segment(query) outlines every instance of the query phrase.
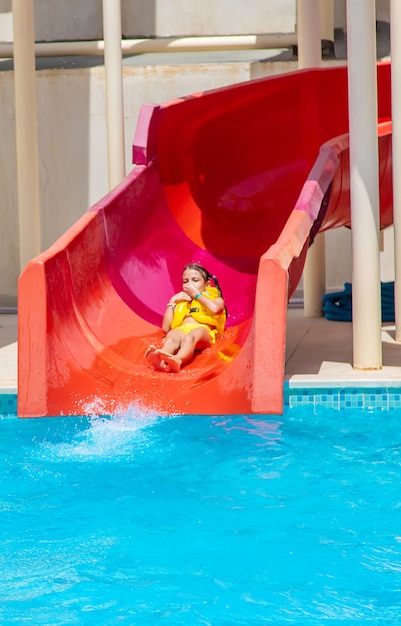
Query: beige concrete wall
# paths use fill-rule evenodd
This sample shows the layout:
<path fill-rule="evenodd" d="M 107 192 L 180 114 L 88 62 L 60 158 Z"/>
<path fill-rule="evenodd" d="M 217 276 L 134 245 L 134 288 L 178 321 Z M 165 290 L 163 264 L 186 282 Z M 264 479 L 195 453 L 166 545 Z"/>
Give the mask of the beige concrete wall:
<path fill-rule="evenodd" d="M 288 33 L 295 31 L 296 0 L 202 0 L 125 0 L 121 0 L 122 26 L 123 35 L 127 38 L 202 35 L 222 35 Z M 41 41 L 102 39 L 102 0 L 35 0 L 34 4 L 36 41 Z M 0 41 L 12 41 L 11 5 L 13 0 L 0 0 Z"/>
<path fill-rule="evenodd" d="M 105 106 L 104 68 L 100 66 L 84 69 L 37 71 L 40 179 L 43 249 L 47 248 L 92 205 L 107 192 L 107 148 Z M 296 69 L 296 63 L 282 62 L 269 63 L 228 62 L 216 64 L 158 65 L 124 67 L 125 127 L 127 172 L 131 167 L 131 145 L 140 106 L 146 102 L 163 102 L 179 96 L 267 75 Z M 0 225 L 0 305 L 16 302 L 19 268 L 18 230 L 13 72 L 4 70 L 0 75 Z M 101 0 L 35 0 L 35 17 L 40 39 L 100 38 L 101 30 Z M 215 28 L 223 18 L 222 7 L 226 14 L 226 28 L 218 31 L 225 34 L 234 14 L 244 28 L 241 32 L 274 32 L 285 31 L 294 20 L 295 0 L 280 0 L 280 11 L 275 0 L 261 0 L 260 4 L 275 10 L 269 15 L 263 12 L 270 27 L 257 30 L 254 22 L 257 2 L 237 0 L 234 4 L 223 0 L 204 1 L 198 28 L 205 28 L 204 17 L 210 28 Z M 142 36 L 148 35 L 145 28 L 164 26 L 163 34 L 182 34 L 197 21 L 193 8 L 200 5 L 192 0 L 158 0 L 157 6 L 153 0 L 123 0 L 123 16 L 131 37 L 139 33 L 131 28 L 142 17 Z M 349 231 L 342 229 L 327 234 L 327 284 L 329 289 L 339 289 L 345 281 L 351 281 L 351 249 Z M 11 0 L 0 0 L 0 41 L 12 39 Z M 386 251 L 383 256 L 383 280 L 392 280 L 392 237 L 386 233 Z M 174 31 L 168 25 L 174 17 L 169 10 L 172 1 L 182 7 Z M 378 19 L 384 19 L 388 13 L 389 0 L 377 0 Z M 335 0 L 337 26 L 344 0 Z M 245 17 L 244 7 L 252 8 Z M 141 6 L 141 16 L 136 14 Z"/>
<path fill-rule="evenodd" d="M 123 31 L 126 36 L 175 36 L 196 35 L 194 36 L 288 33 L 295 32 L 295 0 L 238 0 L 234 2 L 230 0 L 174 0 L 138 0 L 134 2 L 122 1 Z"/>
<path fill-rule="evenodd" d="M 336 28 L 346 28 L 346 4 L 347 0 L 334 0 L 334 24 Z M 390 20 L 390 0 L 376 0 L 376 18 L 378 21 L 389 22 Z"/>
<path fill-rule="evenodd" d="M 121 0 L 123 35 L 128 38 L 164 36 L 213 35 L 290 33 L 295 31 L 296 17 L 296 0 L 206 0 L 125 0 Z M 102 25 L 102 4 L 100 0 L 34 0 L 36 41 L 101 39 L 103 30 Z M 0 41 L 12 41 L 12 0 L 0 0 Z M 334 0 L 334 24 L 336 28 L 346 28 L 346 0 Z M 390 22 L 390 0 L 376 0 L 377 20 Z"/>
<path fill-rule="evenodd" d="M 40 180 L 43 249 L 47 248 L 91 206 L 108 192 L 104 68 L 100 66 L 86 69 L 44 70 L 37 72 Z M 296 69 L 295 62 L 244 62 L 235 63 L 139 66 L 124 67 L 125 129 L 127 173 L 131 168 L 131 146 L 141 103 L 159 103 L 173 99 L 178 96 Z M 13 71 L 0 72 L 0 100 L 3 104 L 0 125 L 0 224 L 0 306 L 16 302 L 19 269 L 18 224 L 13 86 Z M 327 289 L 340 289 L 345 281 L 351 281 L 351 251 L 350 234 L 347 229 L 340 229 L 326 234 L 327 250 Z"/>
<path fill-rule="evenodd" d="M 12 0 L 0 0 L 0 41 L 9 42 L 13 40 L 13 33 L 12 10 Z"/>
<path fill-rule="evenodd" d="M 47 248 L 91 206 L 108 192 L 107 149 L 104 66 L 84 69 L 37 71 L 37 82 L 40 191 L 43 249 Z M 131 148 L 139 110 L 142 103 L 159 103 L 173 99 L 178 96 L 248 80 L 251 76 L 251 66 L 249 62 L 160 66 L 136 66 L 124 67 L 125 132 L 127 173 L 131 168 Z M 2 105 L 0 120 L 0 283 L 0 306 L 16 300 L 19 267 L 17 185 L 15 141 L 14 92 L 13 71 L 2 71 L 0 75 L 0 101 Z"/>
<path fill-rule="evenodd" d="M 256 34 L 290 33 L 295 31 L 296 17 L 296 0 L 226 0 L 139 0 L 121 0 L 123 35 L 128 38 L 166 36 Z M 102 0 L 34 0 L 36 41 L 95 39 L 102 39 Z M 0 0 L 0 41 L 12 41 L 12 0 Z M 346 28 L 346 0 L 334 0 L 334 22 L 336 28 Z M 377 20 L 389 22 L 390 17 L 390 0 L 376 0 Z"/>

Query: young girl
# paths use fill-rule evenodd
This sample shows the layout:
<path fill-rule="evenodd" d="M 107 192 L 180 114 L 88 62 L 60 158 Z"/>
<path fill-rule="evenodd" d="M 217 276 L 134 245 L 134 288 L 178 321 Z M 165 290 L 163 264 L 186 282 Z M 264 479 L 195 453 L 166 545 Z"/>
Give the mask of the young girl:
<path fill-rule="evenodd" d="M 166 334 L 163 345 L 163 349 L 158 349 L 151 345 L 144 354 L 148 363 L 156 370 L 168 372 L 179 372 L 182 365 L 189 361 L 196 350 L 201 350 L 216 342 L 216 336 L 224 332 L 226 317 L 226 310 L 221 290 L 216 277 L 210 274 L 203 266 L 196 263 L 191 263 L 184 268 L 182 279 L 182 290 L 171 297 L 167 304 L 161 327 Z M 210 285 L 212 279 L 215 286 Z"/>

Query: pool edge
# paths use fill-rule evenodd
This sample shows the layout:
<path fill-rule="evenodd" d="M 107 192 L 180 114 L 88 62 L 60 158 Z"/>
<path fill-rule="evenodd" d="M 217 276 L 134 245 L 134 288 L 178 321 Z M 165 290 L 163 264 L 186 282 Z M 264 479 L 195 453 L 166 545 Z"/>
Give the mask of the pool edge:
<path fill-rule="evenodd" d="M 336 381 L 331 383 L 321 380 L 309 385 L 298 382 L 284 381 L 284 406 L 290 408 L 307 405 L 324 407 L 338 410 L 358 408 L 401 409 L 401 386 L 399 381 L 380 381 L 380 383 L 372 381 L 358 381 L 357 386 L 349 381 Z M 17 390 L 12 387 L 2 387 L 0 391 L 0 418 L 17 417 Z"/>

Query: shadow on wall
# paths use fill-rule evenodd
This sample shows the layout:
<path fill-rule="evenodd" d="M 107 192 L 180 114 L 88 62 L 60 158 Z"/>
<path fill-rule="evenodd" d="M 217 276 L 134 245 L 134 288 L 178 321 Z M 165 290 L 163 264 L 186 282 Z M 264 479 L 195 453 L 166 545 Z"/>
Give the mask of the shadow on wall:
<path fill-rule="evenodd" d="M 131 38 L 154 37 L 157 29 L 156 18 L 156 4 L 157 0 L 136 0 L 136 3 L 131 0 L 122 0 L 121 10 L 122 26 L 122 34 L 123 38 L 131 39 Z"/>
<path fill-rule="evenodd" d="M 377 59 L 382 59 L 390 55 L 390 23 L 383 21 L 376 21 L 376 45 Z M 336 28 L 334 32 L 335 44 L 335 55 L 337 59 L 347 59 L 347 38 L 346 31 L 342 28 Z"/>
<path fill-rule="evenodd" d="M 34 2 L 35 38 L 37 42 L 56 41 L 64 41 L 72 39 L 71 35 L 73 32 L 73 39 L 80 40 L 102 39 L 102 15 L 101 4 L 96 0 L 86 0 L 83 2 L 80 0 L 54 0 L 42 2 Z"/>
<path fill-rule="evenodd" d="M 103 39 L 103 28 L 102 3 L 98 0 L 46 0 L 34 3 L 35 37 L 36 42 L 99 40 Z M 156 0 L 121 0 L 121 13 L 123 28 L 123 38 L 150 37 L 156 36 Z M 6 39 L 12 41 L 12 0 L 0 0 L 0 14 L 10 14 L 10 24 L 6 27 L 11 36 Z"/>

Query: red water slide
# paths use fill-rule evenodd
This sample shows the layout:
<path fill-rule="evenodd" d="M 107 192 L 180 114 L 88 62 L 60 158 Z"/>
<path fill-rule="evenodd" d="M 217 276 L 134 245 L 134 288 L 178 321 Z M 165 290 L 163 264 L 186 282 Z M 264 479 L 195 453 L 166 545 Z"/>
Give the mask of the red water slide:
<path fill-rule="evenodd" d="M 188 96 L 160 106 L 144 106 L 139 117 L 133 151 L 135 167 L 129 175 L 46 251 L 29 263 L 19 279 L 19 333 L 18 412 L 21 417 L 94 414 L 111 414 L 134 404 L 161 414 L 182 413 L 193 414 L 282 413 L 287 303 L 300 280 L 309 244 L 319 230 L 350 224 L 347 77 L 346 66 L 300 71 Z M 229 313 L 227 329 L 220 341 L 194 358 L 178 375 L 152 371 L 143 358 L 148 345 L 162 341 L 161 319 L 170 295 L 180 289 L 182 268 L 190 261 L 199 261 L 219 278 Z M 380 142 L 381 226 L 392 223 L 391 158 L 390 64 L 378 64 Z"/>

